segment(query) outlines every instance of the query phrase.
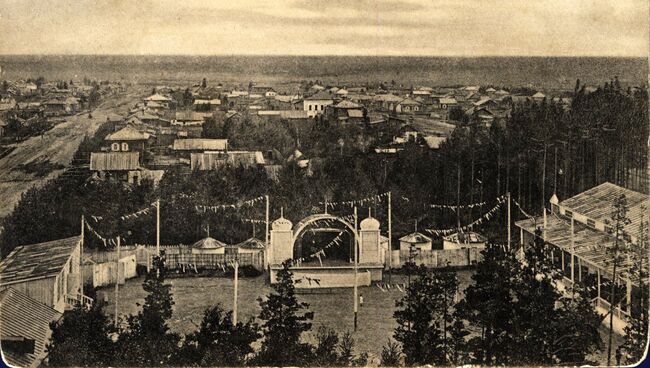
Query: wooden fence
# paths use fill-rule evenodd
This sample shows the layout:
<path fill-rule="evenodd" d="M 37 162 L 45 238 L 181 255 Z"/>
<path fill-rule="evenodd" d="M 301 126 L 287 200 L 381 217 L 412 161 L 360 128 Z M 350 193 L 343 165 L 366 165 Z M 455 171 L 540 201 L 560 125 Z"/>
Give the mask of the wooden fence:
<path fill-rule="evenodd" d="M 263 251 L 255 253 L 225 254 L 196 254 L 186 253 L 166 254 L 166 267 L 169 269 L 176 269 L 184 267 L 195 267 L 198 269 L 203 269 L 214 270 L 223 269 L 230 266 L 236 259 L 240 266 L 252 266 L 259 270 L 263 270 Z"/>
<path fill-rule="evenodd" d="M 409 251 L 404 251 L 396 250 L 392 252 L 392 261 L 391 265 L 394 267 L 400 267 L 409 261 L 409 256 L 412 256 L 412 261 L 417 265 L 425 264 L 425 266 L 435 268 L 448 266 L 457 267 L 464 267 L 473 265 L 482 259 L 481 249 L 477 248 L 466 248 L 462 249 L 447 249 L 425 250 L 420 250 L 409 255 Z"/>

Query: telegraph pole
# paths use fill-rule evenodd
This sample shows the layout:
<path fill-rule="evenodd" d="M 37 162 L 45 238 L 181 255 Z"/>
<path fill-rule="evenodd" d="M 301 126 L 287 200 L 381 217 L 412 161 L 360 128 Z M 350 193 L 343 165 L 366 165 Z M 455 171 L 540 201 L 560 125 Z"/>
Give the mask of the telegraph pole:
<path fill-rule="evenodd" d="M 507 200 L 507 240 L 508 248 L 511 249 L 511 196 L 510 192 L 506 192 Z"/>
<path fill-rule="evenodd" d="M 116 272 L 117 276 L 115 282 L 115 319 L 114 324 L 115 322 L 115 327 L 118 327 L 118 319 L 119 297 L 119 285 L 120 253 L 120 247 L 121 239 L 119 235 L 117 238 L 117 260 L 116 258 L 117 270 Z"/>
<path fill-rule="evenodd" d="M 389 190 L 388 195 L 388 269 L 389 284 L 391 279 L 392 257 L 392 194 Z"/>
<path fill-rule="evenodd" d="M 355 205 L 354 210 L 354 227 L 355 231 L 354 238 L 354 293 L 353 291 L 354 297 L 354 331 L 357 332 L 358 310 L 358 287 L 357 283 L 358 269 L 358 238 L 357 219 L 358 221 L 357 212 L 357 208 Z"/>
<path fill-rule="evenodd" d="M 80 269 L 79 271 L 80 275 L 80 279 L 79 283 L 80 291 L 83 300 L 84 291 L 83 288 L 84 284 L 83 273 L 83 253 L 84 241 L 85 231 L 84 227 L 85 223 L 85 217 L 82 213 L 81 217 L 81 221 L 80 250 L 80 256 L 79 265 Z"/>
<path fill-rule="evenodd" d="M 238 260 L 237 256 L 236 255 L 234 262 L 234 284 L 233 317 L 233 325 L 235 326 L 237 325 L 238 293 Z"/>
<path fill-rule="evenodd" d="M 156 247 L 157 255 L 160 256 L 160 199 L 158 199 L 156 203 Z"/>

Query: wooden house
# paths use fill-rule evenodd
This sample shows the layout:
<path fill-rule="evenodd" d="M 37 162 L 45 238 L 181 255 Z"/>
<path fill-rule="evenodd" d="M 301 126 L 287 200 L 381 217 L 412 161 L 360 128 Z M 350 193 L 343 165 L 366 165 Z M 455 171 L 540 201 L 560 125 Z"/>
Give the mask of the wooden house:
<path fill-rule="evenodd" d="M 103 180 L 113 178 L 127 182 L 129 181 L 129 172 L 139 170 L 140 166 L 139 152 L 92 152 L 90 158 L 90 170 L 93 171 L 96 177 Z"/>
<path fill-rule="evenodd" d="M 123 128 L 113 133 L 109 134 L 105 137 L 105 141 L 109 144 L 111 152 L 138 152 L 143 155 L 147 148 L 151 134 L 139 130 L 130 125 L 128 125 Z"/>
<path fill-rule="evenodd" d="M 80 256 L 82 239 L 80 235 L 68 238 L 28 245 L 18 246 L 0 263 L 0 278 L 2 282 L 2 288 L 10 287 L 31 298 L 60 312 L 64 311 L 66 307 L 77 301 L 82 300 L 81 295 L 82 288 L 80 274 Z"/>

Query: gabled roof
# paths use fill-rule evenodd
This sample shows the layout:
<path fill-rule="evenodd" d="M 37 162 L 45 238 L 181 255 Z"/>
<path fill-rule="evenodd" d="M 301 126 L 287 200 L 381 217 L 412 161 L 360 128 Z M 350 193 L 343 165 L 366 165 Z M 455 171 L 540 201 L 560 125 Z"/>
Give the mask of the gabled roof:
<path fill-rule="evenodd" d="M 532 94 L 532 98 L 544 98 L 546 97 L 542 92 L 538 92 L 533 95 Z"/>
<path fill-rule="evenodd" d="M 611 217 L 614 207 L 614 201 L 624 193 L 628 204 L 628 217 L 632 222 L 624 228 L 632 236 L 636 236 L 638 232 L 643 212 L 642 207 L 648 205 L 649 196 L 639 192 L 624 188 L 609 182 L 606 182 L 599 185 L 565 200 L 560 202 L 560 205 L 594 220 L 602 222 L 611 221 Z M 646 210 L 646 215 L 650 208 L 649 206 Z"/>
<path fill-rule="evenodd" d="M 398 103 L 401 105 L 420 105 L 421 103 L 415 100 L 409 98 L 405 98 Z"/>
<path fill-rule="evenodd" d="M 139 152 L 92 152 L 90 158 L 90 170 L 95 171 L 127 171 L 136 170 L 140 167 L 139 162 Z"/>
<path fill-rule="evenodd" d="M 305 98 L 304 100 L 333 100 L 331 95 L 326 91 L 320 91 L 310 96 Z"/>
<path fill-rule="evenodd" d="M 344 100 L 338 103 L 339 104 L 334 105 L 335 108 L 348 109 L 357 109 L 361 107 L 361 106 L 351 101 L 347 100 Z"/>
<path fill-rule="evenodd" d="M 205 249 L 217 249 L 221 248 L 226 247 L 225 243 L 215 239 L 211 237 L 206 237 L 192 244 L 192 248 Z"/>
<path fill-rule="evenodd" d="M 414 244 L 419 243 L 424 243 L 431 242 L 431 238 L 430 238 L 423 234 L 418 232 L 414 232 L 414 233 L 409 234 L 399 239 L 401 242 L 412 243 Z"/>
<path fill-rule="evenodd" d="M 81 239 L 80 235 L 68 238 L 61 239 L 40 243 L 28 245 L 18 246 L 4 259 L 0 263 L 0 278 L 3 286 L 29 280 L 56 276 L 70 258 L 75 248 L 79 246 Z"/>
<path fill-rule="evenodd" d="M 239 248 L 250 249 L 264 249 L 266 245 L 265 245 L 264 241 L 263 241 L 253 237 L 246 240 L 235 245 L 235 246 Z"/>
<path fill-rule="evenodd" d="M 130 141 L 145 140 L 149 139 L 150 135 L 146 132 L 142 132 L 129 125 L 128 125 L 123 128 L 117 131 L 106 136 L 105 140 L 110 141 Z"/>
<path fill-rule="evenodd" d="M 164 96 L 160 94 L 154 94 L 144 99 L 147 101 L 171 101 L 171 98 Z"/>
<path fill-rule="evenodd" d="M 228 145 L 228 139 L 215 139 L 195 138 L 193 139 L 178 139 L 174 140 L 173 145 L 173 150 L 181 151 L 188 150 L 211 151 L 219 151 L 226 150 Z"/>
<path fill-rule="evenodd" d="M 483 243 L 487 242 L 487 238 L 479 233 L 473 232 L 456 232 L 458 233 L 451 234 L 443 237 L 444 240 L 457 243 Z"/>
<path fill-rule="evenodd" d="M 456 104 L 458 103 L 456 99 L 452 97 L 443 97 L 439 99 L 440 104 L 448 104 L 446 105 Z"/>
<path fill-rule="evenodd" d="M 20 353 L 3 346 L 2 351 L 4 357 L 9 364 L 20 367 L 38 367 L 46 355 L 45 350 L 51 331 L 49 327 L 50 322 L 59 320 L 62 314 L 48 306 L 34 300 L 13 288 L 9 287 L 0 291 L 0 334 L 3 339 L 11 337 L 29 339 L 34 340 L 34 353 Z"/>
<path fill-rule="evenodd" d="M 378 101 L 387 102 L 398 102 L 403 100 L 403 97 L 401 97 L 390 93 L 388 94 L 379 94 L 374 96 L 374 99 Z"/>
<path fill-rule="evenodd" d="M 347 111 L 348 117 L 353 118 L 363 118 L 363 110 L 359 109 L 350 109 L 348 110 Z"/>

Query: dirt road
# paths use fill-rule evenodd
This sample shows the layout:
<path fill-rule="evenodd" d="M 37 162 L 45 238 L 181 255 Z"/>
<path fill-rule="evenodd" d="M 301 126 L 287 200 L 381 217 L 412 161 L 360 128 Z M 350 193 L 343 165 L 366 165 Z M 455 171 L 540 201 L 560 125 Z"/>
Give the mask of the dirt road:
<path fill-rule="evenodd" d="M 32 187 L 42 185 L 49 180 L 58 176 L 64 171 L 60 168 L 69 165 L 80 143 L 85 136 L 92 136 L 101 124 L 106 121 L 107 115 L 112 113 L 124 115 L 142 95 L 135 90 L 116 96 L 107 96 L 101 104 L 92 113 L 92 119 L 88 117 L 88 113 L 67 117 L 66 121 L 57 125 L 42 136 L 32 137 L 15 145 L 15 149 L 8 155 L 0 160 L 0 219 L 11 213 L 25 191 Z M 32 173 L 28 173 L 21 169 L 23 165 L 48 163 L 58 168 L 48 174 L 40 177 Z"/>

